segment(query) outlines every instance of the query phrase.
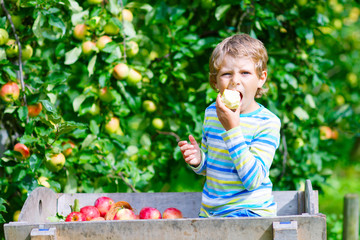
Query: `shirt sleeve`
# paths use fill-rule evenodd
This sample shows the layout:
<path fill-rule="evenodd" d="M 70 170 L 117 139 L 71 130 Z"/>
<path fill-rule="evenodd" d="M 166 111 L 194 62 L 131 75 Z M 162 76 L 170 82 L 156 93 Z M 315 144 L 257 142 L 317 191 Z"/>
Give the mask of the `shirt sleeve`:
<path fill-rule="evenodd" d="M 260 186 L 265 178 L 269 176 L 269 172 L 275 152 L 279 145 L 280 139 L 280 120 L 277 118 L 271 118 L 261 123 L 256 131 L 253 139 L 249 145 L 246 143 L 240 126 L 232 129 L 222 134 L 223 139 L 227 147 L 230 156 L 235 166 L 239 176 L 244 186 L 248 190 L 253 190 Z"/>

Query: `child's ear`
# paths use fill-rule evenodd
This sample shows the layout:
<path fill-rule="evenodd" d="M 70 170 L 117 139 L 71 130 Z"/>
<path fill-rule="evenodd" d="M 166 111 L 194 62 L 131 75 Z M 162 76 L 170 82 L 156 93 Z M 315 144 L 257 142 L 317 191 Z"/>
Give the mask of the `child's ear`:
<path fill-rule="evenodd" d="M 265 84 L 267 77 L 267 71 L 262 71 L 262 73 L 259 79 L 258 84 L 258 88 L 263 88 L 261 87 Z"/>

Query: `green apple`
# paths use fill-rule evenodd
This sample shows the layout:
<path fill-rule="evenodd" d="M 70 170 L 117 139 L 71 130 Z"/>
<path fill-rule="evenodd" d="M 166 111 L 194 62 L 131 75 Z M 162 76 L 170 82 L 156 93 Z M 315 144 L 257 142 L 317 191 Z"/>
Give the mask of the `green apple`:
<path fill-rule="evenodd" d="M 104 1 L 102 0 L 87 0 L 88 3 L 92 5 L 98 5 L 102 3 Z"/>
<path fill-rule="evenodd" d="M 133 15 L 131 11 L 127 9 L 123 9 L 120 15 L 119 19 L 122 21 L 122 20 L 130 22 L 133 20 Z"/>
<path fill-rule="evenodd" d="M 113 95 L 108 87 L 104 87 L 100 89 L 99 93 L 99 97 L 101 101 L 108 103 L 114 100 L 114 96 Z"/>
<path fill-rule="evenodd" d="M 133 57 L 134 56 L 139 52 L 139 48 L 138 44 L 134 41 L 129 41 L 127 44 L 126 52 L 129 57 Z"/>
<path fill-rule="evenodd" d="M 25 48 L 22 49 L 22 60 L 25 61 L 31 58 L 33 54 L 33 49 L 30 45 L 26 45 Z"/>
<path fill-rule="evenodd" d="M 98 104 L 94 103 L 93 103 L 89 111 L 89 113 L 93 116 L 95 116 L 99 114 L 100 112 L 100 106 Z"/>
<path fill-rule="evenodd" d="M 159 130 L 163 129 L 164 125 L 164 123 L 162 119 L 160 118 L 154 118 L 152 121 L 152 125 L 155 129 Z"/>
<path fill-rule="evenodd" d="M 12 39 L 9 39 L 7 43 L 5 44 L 7 45 L 6 52 L 7 57 L 12 58 L 18 56 L 19 49 L 18 48 L 18 44 L 17 46 L 16 40 Z"/>
<path fill-rule="evenodd" d="M 84 24 L 77 24 L 74 29 L 73 34 L 75 38 L 79 40 L 83 40 L 85 37 L 87 33 L 87 26 Z"/>
<path fill-rule="evenodd" d="M 11 15 L 11 18 L 14 25 L 16 29 L 19 29 L 22 25 L 22 18 L 19 16 L 15 15 Z"/>
<path fill-rule="evenodd" d="M 7 43 L 9 39 L 9 37 L 8 32 L 4 29 L 0 28 L 0 45 L 3 45 Z"/>
<path fill-rule="evenodd" d="M 118 26 L 117 26 L 112 22 L 108 22 L 104 27 L 104 32 L 109 35 L 114 35 L 118 34 L 120 30 Z"/>
<path fill-rule="evenodd" d="M 20 217 L 21 210 L 16 210 L 13 215 L 13 221 L 16 222 L 19 220 L 19 215 Z"/>
<path fill-rule="evenodd" d="M 156 111 L 156 106 L 154 102 L 150 100 L 145 100 L 142 104 L 143 107 L 145 111 L 151 113 Z"/>
<path fill-rule="evenodd" d="M 133 86 L 137 84 L 137 83 L 141 81 L 142 77 L 142 76 L 139 72 L 134 69 L 130 68 L 129 73 L 126 79 L 126 80 L 128 84 Z"/>
<path fill-rule="evenodd" d="M 8 82 L 1 87 L 0 94 L 1 99 L 6 102 L 13 102 L 19 98 L 20 92 L 18 85 L 14 82 Z"/>
<path fill-rule="evenodd" d="M 118 80 L 124 79 L 128 77 L 129 75 L 130 70 L 128 66 L 124 63 L 120 63 L 116 65 L 113 69 L 112 75 Z"/>
<path fill-rule="evenodd" d="M 112 134 L 117 133 L 117 132 L 120 127 L 120 122 L 119 118 L 115 117 L 112 117 L 105 125 L 105 130 L 108 134 Z"/>
<path fill-rule="evenodd" d="M 102 36 L 97 40 L 96 45 L 99 50 L 101 50 L 105 47 L 107 43 L 112 42 L 112 40 L 109 36 L 105 35 L 103 36 Z"/>
<path fill-rule="evenodd" d="M 44 176 L 40 176 L 37 181 L 38 181 L 38 184 L 48 188 L 50 188 L 50 185 L 48 181 L 49 180 L 48 178 Z"/>
<path fill-rule="evenodd" d="M 66 160 L 64 155 L 61 153 L 54 153 L 49 156 L 46 157 L 45 165 L 49 170 L 53 172 L 57 172 L 62 169 L 65 164 Z"/>
<path fill-rule="evenodd" d="M 94 42 L 90 41 L 86 41 L 82 43 L 82 51 L 84 54 L 85 55 L 90 55 L 96 48 L 96 44 Z"/>

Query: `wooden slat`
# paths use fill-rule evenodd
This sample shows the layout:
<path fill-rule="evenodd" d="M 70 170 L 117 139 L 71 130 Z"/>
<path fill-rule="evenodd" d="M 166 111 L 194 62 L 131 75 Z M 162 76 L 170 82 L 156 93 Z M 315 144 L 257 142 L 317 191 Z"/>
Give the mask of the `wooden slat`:
<path fill-rule="evenodd" d="M 268 218 L 212 218 L 202 219 L 198 218 L 180 219 L 140 220 L 92 222 L 52 223 L 46 224 L 47 228 L 56 227 L 57 240 L 67 240 L 71 239 L 82 240 L 99 240 L 97 239 L 119 240 L 123 239 L 130 240 L 166 240 L 170 239 L 174 240 L 207 239 L 237 239 L 260 240 L 273 240 L 273 222 L 280 222 L 297 221 L 298 227 L 298 240 L 326 240 L 326 219 L 321 215 L 305 216 L 298 215 L 296 216 L 270 217 Z M 6 240 L 15 240 L 28 239 L 31 229 L 39 227 L 37 224 L 29 224 L 25 225 L 17 224 L 5 224 L 4 228 Z"/>

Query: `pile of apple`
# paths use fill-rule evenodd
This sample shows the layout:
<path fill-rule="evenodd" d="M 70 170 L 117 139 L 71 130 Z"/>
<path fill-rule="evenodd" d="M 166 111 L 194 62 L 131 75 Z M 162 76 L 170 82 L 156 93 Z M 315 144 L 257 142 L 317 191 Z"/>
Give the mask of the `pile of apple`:
<path fill-rule="evenodd" d="M 128 202 L 124 201 L 115 202 L 114 200 L 105 196 L 97 198 L 93 206 L 91 205 L 80 208 L 80 211 L 74 211 L 67 215 L 65 222 L 80 221 L 94 221 L 117 220 L 124 220 L 147 219 L 174 219 L 183 218 L 182 213 L 179 209 L 171 207 L 166 209 L 162 214 L 159 210 L 153 207 L 143 207 L 137 216 L 135 211 Z"/>

